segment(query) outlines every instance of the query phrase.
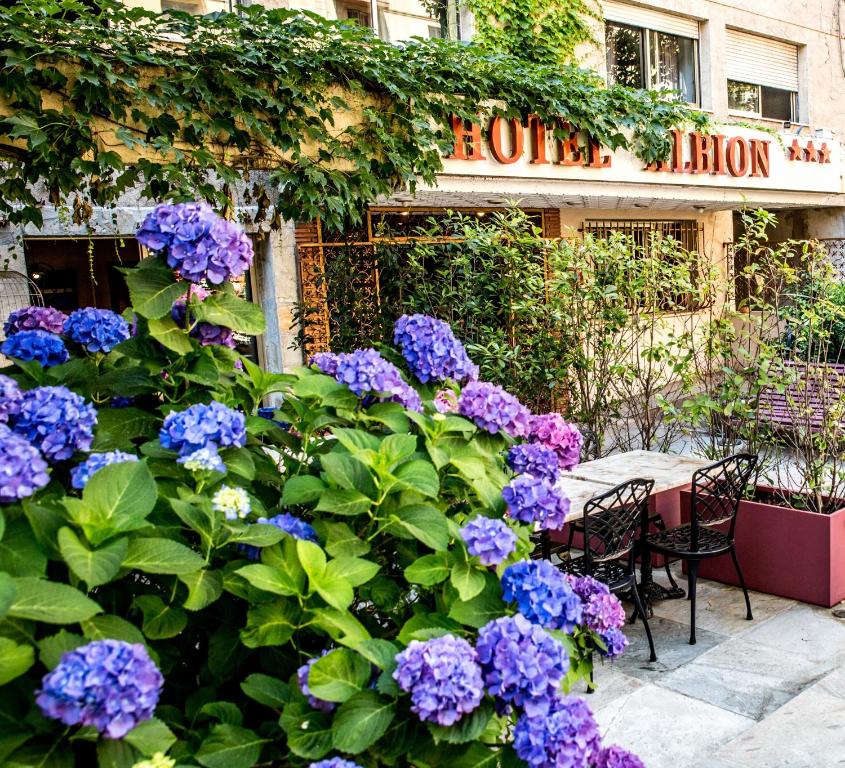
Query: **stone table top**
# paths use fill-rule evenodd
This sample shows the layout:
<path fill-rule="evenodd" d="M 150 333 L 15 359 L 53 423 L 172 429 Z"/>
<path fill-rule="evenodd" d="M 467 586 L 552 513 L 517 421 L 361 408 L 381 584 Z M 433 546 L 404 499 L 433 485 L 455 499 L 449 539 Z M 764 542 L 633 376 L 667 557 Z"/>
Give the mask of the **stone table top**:
<path fill-rule="evenodd" d="M 565 519 L 566 523 L 582 518 L 584 506 L 589 499 L 596 495 L 606 492 L 613 487 L 613 483 L 578 478 L 568 473 L 562 473 L 556 485 L 561 488 L 570 501 L 570 510 Z"/>
<path fill-rule="evenodd" d="M 651 479 L 655 481 L 653 494 L 678 489 L 690 484 L 693 473 L 700 468 L 710 465 L 712 461 L 694 457 L 640 450 L 635 450 L 607 456 L 603 458 L 579 464 L 570 473 L 572 478 L 601 483 L 614 486 L 631 479 L 638 478 Z"/>

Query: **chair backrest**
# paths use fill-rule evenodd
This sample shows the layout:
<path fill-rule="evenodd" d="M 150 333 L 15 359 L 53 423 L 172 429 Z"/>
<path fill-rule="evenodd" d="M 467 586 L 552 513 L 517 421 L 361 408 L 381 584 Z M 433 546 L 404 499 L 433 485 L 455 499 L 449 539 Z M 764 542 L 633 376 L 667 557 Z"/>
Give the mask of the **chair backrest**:
<path fill-rule="evenodd" d="M 632 553 L 641 527 L 643 515 L 647 513 L 648 500 L 654 484 L 653 480 L 638 478 L 624 482 L 604 493 L 594 496 L 584 506 L 584 550 L 587 563 L 615 560 Z"/>
<path fill-rule="evenodd" d="M 693 475 L 692 482 L 691 509 L 691 543 L 693 550 L 697 549 L 700 526 L 712 526 L 729 522 L 728 537 L 733 540 L 736 515 L 740 502 L 757 462 L 757 456 L 745 453 L 734 455 L 696 471 Z"/>

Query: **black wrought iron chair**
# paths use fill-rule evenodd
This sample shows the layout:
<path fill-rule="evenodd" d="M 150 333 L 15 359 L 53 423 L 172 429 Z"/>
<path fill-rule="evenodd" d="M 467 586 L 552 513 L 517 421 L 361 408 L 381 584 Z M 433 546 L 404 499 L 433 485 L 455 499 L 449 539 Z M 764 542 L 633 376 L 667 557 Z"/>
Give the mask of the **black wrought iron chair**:
<path fill-rule="evenodd" d="M 643 514 L 647 515 L 649 497 L 655 481 L 637 478 L 628 481 L 592 498 L 585 504 L 582 524 L 584 532 L 584 555 L 560 562 L 558 566 L 563 571 L 578 576 L 589 575 L 606 584 L 612 592 L 630 591 L 635 607 L 634 619 L 639 614 L 643 619 L 650 650 L 650 661 L 657 660 L 652 634 L 636 583 L 635 556 L 635 547 L 640 537 Z"/>
<path fill-rule="evenodd" d="M 668 558 L 686 560 L 688 573 L 688 595 L 691 605 L 691 621 L 690 644 L 695 644 L 696 586 L 698 568 L 701 560 L 730 554 L 744 595 L 747 611 L 747 620 L 753 620 L 749 596 L 735 551 L 734 536 L 736 517 L 740 501 L 756 464 L 757 457 L 750 454 L 737 454 L 696 471 L 692 476 L 690 522 L 676 527 L 646 535 L 644 541 L 644 558 L 655 552 Z M 729 525 L 726 532 L 715 526 Z"/>

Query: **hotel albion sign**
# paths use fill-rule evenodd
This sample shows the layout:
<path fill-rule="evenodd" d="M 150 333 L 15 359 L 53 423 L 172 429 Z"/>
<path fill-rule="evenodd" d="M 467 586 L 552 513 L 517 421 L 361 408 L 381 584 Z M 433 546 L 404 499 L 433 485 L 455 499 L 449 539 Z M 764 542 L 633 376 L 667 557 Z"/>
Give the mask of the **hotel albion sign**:
<path fill-rule="evenodd" d="M 613 154 L 605 154 L 598 141 L 590 137 L 584 137 L 563 120 L 553 127 L 543 123 L 537 115 L 530 115 L 526 121 L 494 115 L 485 126 L 453 116 L 451 122 L 454 138 L 454 148 L 449 160 L 482 161 L 487 159 L 486 151 L 495 162 L 505 165 L 516 163 L 526 155 L 532 165 L 580 166 L 590 168 L 608 168 L 612 166 Z M 722 134 L 687 133 L 677 129 L 672 132 L 672 148 L 670 158 L 646 165 L 644 171 L 720 175 L 730 177 L 770 177 L 770 140 Z M 812 140 L 802 145 L 796 139 L 788 149 L 788 160 L 823 164 L 831 162 L 831 151 L 826 142 L 816 147 Z"/>

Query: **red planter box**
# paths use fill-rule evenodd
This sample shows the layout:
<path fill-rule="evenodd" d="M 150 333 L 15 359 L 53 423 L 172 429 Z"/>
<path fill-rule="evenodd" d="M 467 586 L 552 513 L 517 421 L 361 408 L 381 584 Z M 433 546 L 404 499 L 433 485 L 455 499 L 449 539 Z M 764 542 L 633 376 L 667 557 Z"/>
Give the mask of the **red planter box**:
<path fill-rule="evenodd" d="M 754 501 L 741 501 L 735 527 L 737 556 L 748 588 L 754 590 L 831 608 L 845 598 L 845 508 L 826 515 Z M 701 577 L 739 586 L 730 556 L 702 560 L 698 573 Z M 681 514 L 684 521 L 689 521 L 690 491 L 682 491 L 681 496 Z"/>

